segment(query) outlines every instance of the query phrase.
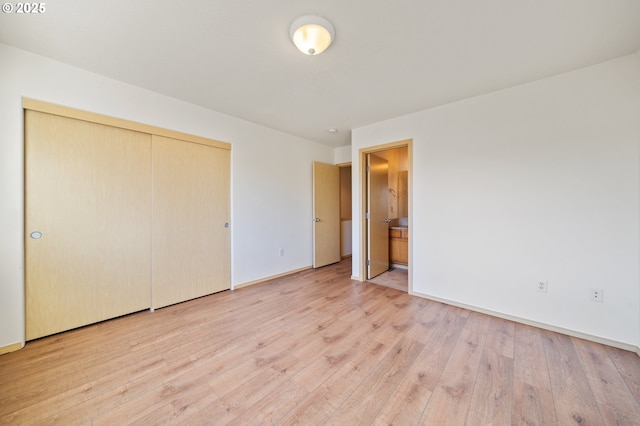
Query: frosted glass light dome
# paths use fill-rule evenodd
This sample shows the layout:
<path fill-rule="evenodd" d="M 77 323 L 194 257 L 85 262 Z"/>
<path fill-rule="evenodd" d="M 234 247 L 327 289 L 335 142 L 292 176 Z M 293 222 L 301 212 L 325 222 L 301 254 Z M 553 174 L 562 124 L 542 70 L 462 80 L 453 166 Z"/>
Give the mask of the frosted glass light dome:
<path fill-rule="evenodd" d="M 303 53 L 309 55 L 316 55 L 327 49 L 335 36 L 335 32 L 331 23 L 327 20 L 321 17 L 313 15 L 306 15 L 296 19 L 291 25 L 289 33 L 291 39 L 298 49 Z"/>

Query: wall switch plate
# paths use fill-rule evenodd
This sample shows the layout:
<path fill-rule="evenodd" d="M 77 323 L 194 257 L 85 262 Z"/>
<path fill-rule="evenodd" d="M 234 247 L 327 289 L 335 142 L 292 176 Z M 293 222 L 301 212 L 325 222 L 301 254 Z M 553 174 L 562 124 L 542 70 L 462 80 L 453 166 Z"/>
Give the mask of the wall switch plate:
<path fill-rule="evenodd" d="M 284 256 L 285 254 L 284 248 L 281 248 L 279 251 L 279 256 Z"/>
<path fill-rule="evenodd" d="M 537 284 L 536 288 L 538 292 L 548 293 L 547 292 L 547 282 L 545 281 L 539 281 Z"/>
<path fill-rule="evenodd" d="M 603 303 L 603 289 L 599 289 L 594 288 L 590 289 L 590 295 L 591 301 L 599 303 Z"/>

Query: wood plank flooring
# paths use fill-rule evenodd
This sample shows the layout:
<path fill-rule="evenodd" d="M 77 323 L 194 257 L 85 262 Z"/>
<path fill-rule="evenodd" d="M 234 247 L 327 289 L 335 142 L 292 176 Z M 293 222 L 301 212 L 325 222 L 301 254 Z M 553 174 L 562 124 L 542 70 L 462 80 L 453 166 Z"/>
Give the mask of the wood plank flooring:
<path fill-rule="evenodd" d="M 640 358 L 637 354 L 426 300 L 394 289 L 350 280 L 351 268 L 349 259 L 338 264 L 302 272 L 261 284 L 224 292 L 151 312 L 146 311 L 29 342 L 24 349 L 0 356 L 0 425 L 37 424 L 151 425 L 160 424 L 398 425 L 640 425 Z"/>
<path fill-rule="evenodd" d="M 406 292 L 408 292 L 408 270 L 399 268 L 393 268 L 371 279 L 368 279 L 367 282 L 385 286 Z"/>

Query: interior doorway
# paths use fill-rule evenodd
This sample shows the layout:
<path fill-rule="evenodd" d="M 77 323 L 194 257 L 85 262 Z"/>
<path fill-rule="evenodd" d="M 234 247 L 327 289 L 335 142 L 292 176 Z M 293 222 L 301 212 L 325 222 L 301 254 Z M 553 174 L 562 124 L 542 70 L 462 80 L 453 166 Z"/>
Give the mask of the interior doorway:
<path fill-rule="evenodd" d="M 313 267 L 317 268 L 336 263 L 352 254 L 352 227 L 351 162 L 335 165 L 318 162 L 313 162 Z"/>
<path fill-rule="evenodd" d="M 338 166 L 319 162 L 313 162 L 313 267 L 317 268 L 335 263 L 340 261 L 340 177 L 340 172 Z"/>
<path fill-rule="evenodd" d="M 411 167 L 412 139 L 361 149 L 359 157 L 361 174 L 360 178 L 362 199 L 360 211 L 362 225 L 360 247 L 362 255 L 359 267 L 361 276 L 369 282 L 384 285 L 411 293 L 411 236 L 412 232 L 411 221 Z"/>
<path fill-rule="evenodd" d="M 341 259 L 351 257 L 352 253 L 352 169 L 351 162 L 338 164 L 340 170 L 340 208 L 341 230 L 340 241 L 341 239 Z"/>

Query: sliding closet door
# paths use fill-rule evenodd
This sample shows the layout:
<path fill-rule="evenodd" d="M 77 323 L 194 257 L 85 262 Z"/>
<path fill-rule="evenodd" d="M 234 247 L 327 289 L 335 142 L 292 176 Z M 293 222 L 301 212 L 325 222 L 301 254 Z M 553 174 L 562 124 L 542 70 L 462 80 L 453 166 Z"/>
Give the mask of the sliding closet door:
<path fill-rule="evenodd" d="M 150 306 L 151 173 L 150 169 L 151 135 L 34 111 L 25 111 L 26 205 L 26 336 L 28 340 L 144 309 Z"/>
<path fill-rule="evenodd" d="M 230 154 L 229 150 L 153 135 L 152 140 L 153 210 L 152 277 L 152 308 L 158 308 L 230 288 L 230 231 L 228 227 L 230 207 Z"/>

